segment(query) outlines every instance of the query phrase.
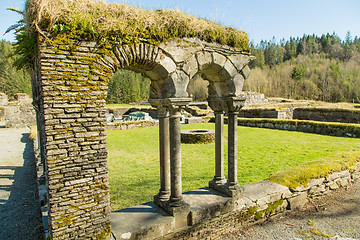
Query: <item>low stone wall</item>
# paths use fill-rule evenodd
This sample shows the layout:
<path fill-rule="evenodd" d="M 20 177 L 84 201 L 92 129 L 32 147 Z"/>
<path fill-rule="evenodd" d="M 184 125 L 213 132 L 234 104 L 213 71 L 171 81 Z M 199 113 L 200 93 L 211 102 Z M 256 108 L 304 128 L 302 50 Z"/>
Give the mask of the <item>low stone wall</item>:
<path fill-rule="evenodd" d="M 293 119 L 321 121 L 332 122 L 355 123 L 359 124 L 360 122 L 360 109 L 341 109 L 321 108 L 296 108 L 293 112 Z"/>
<path fill-rule="evenodd" d="M 354 124 L 337 123 L 327 122 L 320 122 L 300 120 L 288 120 L 266 119 L 252 119 L 238 118 L 238 125 L 241 126 L 255 127 L 264 128 L 284 130 L 292 131 L 296 131 L 309 133 L 313 133 L 326 135 L 344 137 L 349 137 L 360 138 L 360 125 Z"/>
<path fill-rule="evenodd" d="M 127 130 L 131 129 L 149 127 L 158 126 L 158 121 L 130 121 L 126 122 L 122 122 L 108 123 L 106 127 L 106 130 Z"/>
<path fill-rule="evenodd" d="M 358 163 L 353 173 L 348 170 L 333 173 L 326 177 L 312 180 L 305 186 L 301 185 L 295 189 L 288 188 L 268 181 L 263 181 L 245 186 L 245 210 L 242 211 L 239 216 L 247 221 L 252 220 L 259 220 L 264 217 L 270 216 L 278 212 L 286 209 L 291 210 L 301 206 L 307 203 L 309 199 L 325 194 L 333 190 L 335 190 L 341 187 L 346 187 L 354 181 L 360 178 L 360 163 Z M 251 194 L 251 189 L 258 190 Z"/>
<path fill-rule="evenodd" d="M 295 190 L 267 180 L 250 184 L 244 186 L 244 196 L 243 200 L 238 201 L 237 207 L 234 207 L 233 210 L 225 214 L 201 223 L 195 227 L 190 228 L 177 234 L 169 235 L 164 239 L 195 239 L 200 236 L 207 236 L 210 232 L 213 237 L 218 233 L 222 233 L 237 229 L 239 222 L 244 225 L 253 224 L 262 221 L 267 218 L 287 210 L 291 210 L 303 206 L 311 199 L 321 195 L 327 194 L 336 189 L 347 186 L 360 179 L 360 163 L 357 163 L 355 169 L 351 172 L 347 170 L 340 172 L 335 172 L 323 178 L 313 179 L 308 182 L 306 186 L 299 186 Z"/>
<path fill-rule="evenodd" d="M 238 116 L 244 118 L 273 118 L 277 119 L 278 117 L 278 111 L 275 109 L 249 109 L 245 108 L 240 110 Z"/>

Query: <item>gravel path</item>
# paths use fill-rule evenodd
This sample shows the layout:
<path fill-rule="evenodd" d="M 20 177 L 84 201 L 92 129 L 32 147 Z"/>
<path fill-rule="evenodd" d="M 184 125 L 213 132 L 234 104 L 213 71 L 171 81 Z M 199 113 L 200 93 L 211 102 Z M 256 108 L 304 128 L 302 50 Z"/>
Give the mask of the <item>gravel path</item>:
<path fill-rule="evenodd" d="M 43 235 L 41 213 L 37 190 L 37 184 L 36 167 L 34 162 L 32 153 L 33 149 L 31 140 L 29 138 L 29 129 L 7 129 L 1 128 L 0 131 L 0 240 L 22 240 L 43 240 Z"/>
<path fill-rule="evenodd" d="M 216 237 L 220 239 L 239 239 L 247 240 L 254 239 L 258 240 L 262 239 L 266 240 L 279 239 L 290 239 L 294 240 L 303 239 L 332 239 L 345 240 L 360 239 L 360 180 L 358 180 L 348 189 L 340 189 L 330 194 L 317 199 L 307 204 L 304 208 L 286 213 L 271 219 L 261 224 L 256 225 L 243 229 L 235 230 L 229 233 L 223 233 Z"/>

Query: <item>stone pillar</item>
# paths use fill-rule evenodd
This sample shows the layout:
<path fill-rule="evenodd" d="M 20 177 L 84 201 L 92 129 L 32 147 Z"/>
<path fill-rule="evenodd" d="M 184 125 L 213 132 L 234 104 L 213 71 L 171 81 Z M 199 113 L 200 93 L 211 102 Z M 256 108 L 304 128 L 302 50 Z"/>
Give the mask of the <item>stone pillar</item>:
<path fill-rule="evenodd" d="M 224 116 L 223 111 L 219 111 L 215 112 L 215 175 L 212 181 L 209 182 L 209 186 L 213 188 L 213 185 L 223 185 L 226 181 L 224 174 L 224 135 L 223 131 L 224 121 Z"/>
<path fill-rule="evenodd" d="M 190 211 L 190 205 L 183 201 L 182 192 L 182 182 L 181 159 L 181 146 L 180 123 L 180 113 L 181 107 L 185 106 L 192 100 L 188 98 L 167 98 L 163 99 L 149 99 L 149 103 L 154 107 L 161 109 L 165 109 L 170 112 L 170 116 L 163 117 L 163 110 L 159 111 L 160 141 L 165 140 L 164 144 L 160 143 L 161 147 L 160 154 L 165 161 L 170 162 L 170 170 L 160 167 L 164 174 L 162 178 L 162 182 L 164 179 L 164 186 L 161 182 L 162 189 L 168 189 L 166 184 L 168 176 L 170 176 L 170 199 L 167 201 L 161 201 L 159 197 L 155 197 L 155 202 L 168 213 L 175 217 L 175 229 L 181 229 L 188 226 L 188 215 Z M 166 151 L 168 151 L 170 160 L 166 160 Z M 168 119 L 168 128 L 166 123 Z M 168 133 L 168 137 L 166 137 L 166 133 Z"/>
<path fill-rule="evenodd" d="M 233 186 L 238 184 L 237 175 L 237 124 L 237 118 L 238 112 L 229 112 L 228 115 L 228 183 L 226 183 L 230 186 Z"/>
<path fill-rule="evenodd" d="M 170 150 L 170 157 L 171 179 L 171 187 L 170 206 L 175 207 L 180 206 L 182 201 L 182 190 L 181 167 L 181 146 L 180 123 L 180 107 L 172 107 L 170 110 Z"/>
<path fill-rule="evenodd" d="M 238 184 L 237 177 L 237 120 L 238 112 L 244 104 L 245 100 L 245 96 L 229 97 L 213 97 L 208 98 L 209 105 L 214 111 L 216 115 L 215 117 L 216 125 L 216 148 L 215 154 L 216 156 L 215 172 L 215 176 L 213 180 L 209 182 L 209 186 L 213 189 L 232 197 L 236 199 L 243 197 L 243 188 Z M 224 175 L 223 163 L 224 159 L 223 158 L 223 135 L 222 130 L 223 118 L 223 111 L 228 112 L 228 178 L 227 183 L 223 177 Z"/>
<path fill-rule="evenodd" d="M 169 200 L 170 192 L 170 149 L 169 126 L 169 116 L 167 108 L 158 108 L 159 128 L 159 140 L 160 162 L 160 176 L 161 186 L 158 194 L 155 196 L 154 200 L 157 204 L 161 204 L 158 202 Z"/>

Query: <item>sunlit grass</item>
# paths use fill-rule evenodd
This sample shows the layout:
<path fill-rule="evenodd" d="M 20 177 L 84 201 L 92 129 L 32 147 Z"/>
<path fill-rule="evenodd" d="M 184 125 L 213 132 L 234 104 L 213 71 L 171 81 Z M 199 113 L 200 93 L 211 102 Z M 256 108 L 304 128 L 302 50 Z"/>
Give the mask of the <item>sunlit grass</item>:
<path fill-rule="evenodd" d="M 238 127 L 238 181 L 242 185 L 267 179 L 273 173 L 305 163 L 331 157 L 343 152 L 352 151 L 360 151 L 360 139 L 336 137 L 305 133 L 245 127 Z M 160 182 L 159 177 L 159 160 L 158 127 L 142 128 L 131 130 L 115 131 L 108 131 L 109 167 L 111 202 L 114 210 L 153 200 L 153 195 L 157 194 Z M 213 142 L 209 144 L 181 144 L 183 192 L 206 186 L 213 177 L 214 173 L 214 164 L 215 146 Z M 182 129 L 214 129 L 215 125 L 211 123 L 206 124 L 198 124 L 182 125 Z M 227 158 L 227 140 L 225 140 L 225 163 Z M 225 126 L 225 133 L 228 127 Z"/>

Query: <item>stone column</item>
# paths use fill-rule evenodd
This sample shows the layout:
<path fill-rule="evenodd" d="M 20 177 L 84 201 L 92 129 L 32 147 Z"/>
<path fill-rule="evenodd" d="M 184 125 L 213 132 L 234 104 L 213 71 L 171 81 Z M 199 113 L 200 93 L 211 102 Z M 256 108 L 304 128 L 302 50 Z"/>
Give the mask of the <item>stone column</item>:
<path fill-rule="evenodd" d="M 238 184 L 237 175 L 237 124 L 238 126 L 237 121 L 238 112 L 229 112 L 228 115 L 228 185 L 233 186 Z"/>
<path fill-rule="evenodd" d="M 180 107 L 171 107 L 170 110 L 170 127 L 169 125 L 170 133 L 170 157 L 171 179 L 171 186 L 170 207 L 177 207 L 181 205 L 182 199 L 182 189 L 181 166 L 181 146 L 180 123 Z"/>
<path fill-rule="evenodd" d="M 226 181 L 224 174 L 224 136 L 223 132 L 224 126 L 224 116 L 223 111 L 219 111 L 215 112 L 215 175 L 212 181 L 209 182 L 209 186 L 212 187 L 215 185 L 223 185 Z"/>
<path fill-rule="evenodd" d="M 170 147 L 169 140 L 170 142 L 169 133 L 169 116 L 167 108 L 158 108 L 159 128 L 159 134 L 160 168 L 160 180 L 161 184 L 159 192 L 154 198 L 155 202 L 159 204 L 159 201 L 165 201 L 169 200 L 170 192 Z"/>

